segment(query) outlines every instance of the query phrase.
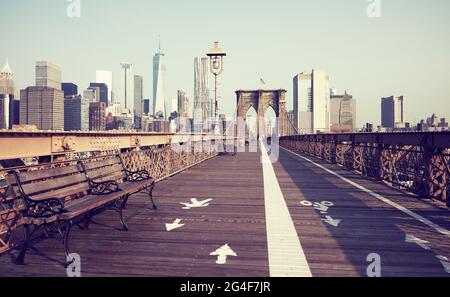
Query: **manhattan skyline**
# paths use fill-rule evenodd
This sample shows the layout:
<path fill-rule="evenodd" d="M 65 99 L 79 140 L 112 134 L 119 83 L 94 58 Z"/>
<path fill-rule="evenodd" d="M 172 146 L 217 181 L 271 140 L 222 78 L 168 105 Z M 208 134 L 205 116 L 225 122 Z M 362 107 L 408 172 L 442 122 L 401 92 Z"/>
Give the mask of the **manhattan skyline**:
<path fill-rule="evenodd" d="M 218 40 L 228 55 L 225 61 L 225 72 L 220 78 L 219 88 L 221 112 L 232 116 L 236 102 L 234 90 L 260 88 L 283 88 L 287 90 L 287 110 L 293 109 L 292 101 L 293 93 L 292 78 L 300 72 L 318 69 L 326 71 L 330 77 L 330 86 L 342 92 L 347 89 L 358 101 L 358 128 L 366 122 L 380 124 L 380 103 L 382 97 L 405 95 L 405 120 L 414 124 L 435 112 L 441 117 L 450 117 L 448 84 L 450 80 L 450 41 L 445 31 L 450 25 L 450 2 L 441 0 L 428 1 L 382 0 L 381 18 L 368 18 L 366 11 L 369 2 L 362 0 L 351 0 L 341 4 L 330 0 L 308 1 L 229 1 L 225 4 L 217 1 L 163 2 L 135 0 L 121 3 L 102 0 L 81 1 L 81 18 L 69 18 L 66 13 L 67 0 L 44 0 L 37 2 L 19 1 L 0 3 L 0 16 L 3 21 L 2 29 L 9 44 L 0 48 L 0 63 L 8 57 L 15 76 L 16 89 L 23 89 L 34 84 L 34 63 L 40 60 L 49 60 L 61 66 L 63 82 L 73 82 L 84 90 L 95 78 L 97 69 L 114 71 L 114 93 L 120 95 L 120 62 L 127 61 L 133 64 L 134 72 L 144 76 L 144 98 L 152 98 L 152 58 L 158 50 L 158 36 L 161 36 L 162 50 L 166 55 L 167 73 L 167 98 L 175 97 L 179 88 L 193 94 L 194 82 L 192 59 L 205 54 L 213 41 Z M 261 77 L 267 83 L 261 84 Z"/>

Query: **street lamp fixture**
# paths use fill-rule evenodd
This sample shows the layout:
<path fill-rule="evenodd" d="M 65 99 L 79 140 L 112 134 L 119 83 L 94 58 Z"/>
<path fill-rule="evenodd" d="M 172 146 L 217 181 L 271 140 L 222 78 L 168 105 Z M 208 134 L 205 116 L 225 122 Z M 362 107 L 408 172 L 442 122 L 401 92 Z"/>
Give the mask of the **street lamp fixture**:
<path fill-rule="evenodd" d="M 207 55 L 210 59 L 210 70 L 213 75 L 214 75 L 215 79 L 215 120 L 217 120 L 218 116 L 218 110 L 217 89 L 217 77 L 223 72 L 224 68 L 224 58 L 226 54 L 219 46 L 219 42 L 215 41 L 214 44 L 213 48 L 207 53 Z"/>

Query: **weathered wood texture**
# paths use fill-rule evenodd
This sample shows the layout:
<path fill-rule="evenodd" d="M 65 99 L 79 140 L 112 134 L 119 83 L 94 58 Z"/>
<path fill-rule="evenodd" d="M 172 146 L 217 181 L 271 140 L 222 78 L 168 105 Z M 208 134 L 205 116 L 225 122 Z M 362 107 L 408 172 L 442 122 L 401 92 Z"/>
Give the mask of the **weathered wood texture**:
<path fill-rule="evenodd" d="M 71 238 L 71 251 L 80 254 L 82 262 L 82 272 L 84 276 L 116 276 L 120 275 L 139 276 L 268 276 L 267 243 L 265 232 L 262 173 L 258 154 L 254 154 L 243 154 L 238 157 L 225 156 L 212 159 L 158 184 L 154 193 L 159 209 L 154 212 L 146 195 L 137 195 L 130 198 L 125 214 L 130 231 L 122 232 L 116 229 L 117 225 L 116 219 L 109 211 L 96 217 L 88 230 L 80 230 L 74 229 Z M 47 240 L 35 244 L 35 249 L 29 252 L 26 266 L 17 266 L 12 263 L 11 255 L 18 253 L 13 251 L 0 257 L 0 275 L 55 276 L 65 276 L 65 270 L 58 261 L 64 258 L 63 252 L 57 241 Z M 215 264 L 217 257 L 208 255 L 227 242 L 239 256 L 231 257 L 225 266 Z M 188 210 L 184 210 L 181 202 L 189 203 L 192 197 L 200 200 L 213 199 L 208 207 Z M 165 223 L 171 223 L 179 217 L 186 226 L 169 232 L 166 231 Z"/>
<path fill-rule="evenodd" d="M 68 180 L 64 178 L 57 179 L 53 179 L 54 176 L 60 175 L 64 176 L 72 174 L 77 171 L 77 162 L 82 160 L 88 168 L 97 166 L 104 160 L 110 160 L 111 155 L 106 152 L 97 152 L 92 157 L 85 159 L 79 159 L 61 160 L 57 162 L 16 168 L 13 169 L 18 172 L 27 172 L 27 178 L 26 182 L 30 182 L 27 190 L 35 191 L 41 193 L 34 196 L 35 199 L 45 199 L 54 196 L 62 197 L 73 192 L 73 190 L 85 191 L 88 187 L 83 182 L 83 176 L 79 174 L 71 176 Z M 213 151 L 208 151 L 196 152 L 192 149 L 177 151 L 173 149 L 171 145 L 136 151 L 126 152 L 121 154 L 124 163 L 128 170 L 133 171 L 137 171 L 144 170 L 148 171 L 153 178 L 160 180 L 182 171 L 203 161 L 215 156 L 217 153 Z M 5 183 L 1 179 L 4 178 L 11 169 L 0 169 L 0 219 L 0 253 L 3 253 L 17 242 L 11 242 L 9 233 L 14 232 L 22 224 L 21 217 L 11 221 L 11 218 L 16 216 L 23 207 L 23 200 L 17 197 L 17 187 L 13 187 L 15 195 L 11 189 L 7 190 Z M 96 182 L 103 182 L 102 177 L 111 172 L 91 172 Z M 40 192 L 45 188 L 53 189 L 60 188 L 60 189 L 52 191 Z M 36 179 L 48 179 L 50 180 L 40 183 L 36 183 Z M 190 145 L 193 147 L 199 143 L 191 141 Z M 117 160 L 112 161 L 117 166 L 113 166 L 117 170 L 118 168 Z M 122 172 L 118 172 L 117 179 L 123 176 Z M 10 222 L 17 223 L 19 226 L 11 225 Z"/>
<path fill-rule="evenodd" d="M 82 276 L 269 276 L 263 180 L 259 153 L 240 153 L 236 157 L 219 156 L 161 182 L 157 185 L 154 195 L 160 210 L 154 211 L 145 195 L 137 195 L 130 200 L 125 214 L 130 232 L 119 232 L 114 217 L 108 211 L 96 217 L 89 230 L 73 230 L 71 242 L 72 250 L 81 256 Z M 369 253 L 378 253 L 381 257 L 382 276 L 448 276 L 436 255 L 449 257 L 450 240 L 422 223 L 331 175 L 321 169 L 282 150 L 279 162 L 273 166 L 312 272 L 313 276 L 365 276 L 368 263 L 366 259 Z M 51 240 L 46 240 L 35 245 L 35 249 L 29 252 L 26 266 L 17 266 L 12 263 L 13 251 L 0 257 L 0 276 L 65 276 L 65 269 L 57 261 L 64 256 L 60 246 Z M 328 167 L 403 206 L 448 229 L 450 225 L 448 211 L 419 198 L 413 197 L 378 183 L 368 180 L 330 164 L 323 164 Z M 328 214 L 341 221 L 337 228 L 322 221 L 323 215 L 310 207 L 300 205 L 301 200 L 318 201 L 329 201 L 334 203 Z M 237 253 L 237 257 L 229 257 L 226 265 L 216 265 L 216 257 L 208 255 L 224 244 L 228 244 Z M 213 199 L 208 207 L 183 209 L 182 202 L 189 203 L 192 197 L 200 200 Z M 405 243 L 405 232 L 429 242 L 430 250 L 426 250 L 414 243 Z M 180 218 L 183 226 L 168 233 L 164 224 L 173 222 Z"/>
<path fill-rule="evenodd" d="M 310 163 L 282 150 L 279 161 L 274 166 L 279 183 L 293 219 L 313 275 L 318 276 L 367 276 L 366 271 L 369 264 L 366 260 L 369 254 L 376 253 L 381 257 L 381 276 L 450 276 L 444 269 L 437 256 L 447 256 L 450 260 L 450 237 L 439 233 L 411 217 Z M 445 228 L 450 229 L 450 218 L 448 210 L 433 204 L 431 200 L 425 200 L 388 187 L 380 182 L 371 181 L 323 160 L 312 158 L 313 161 L 373 191 Z M 305 207 L 300 202 L 304 200 L 314 202 L 328 201 L 333 203 L 327 214 L 323 214 L 312 207 Z M 405 243 L 406 233 L 429 242 L 430 250 L 426 250 L 414 243 Z M 341 221 L 337 228 L 322 221 L 328 215 Z"/>

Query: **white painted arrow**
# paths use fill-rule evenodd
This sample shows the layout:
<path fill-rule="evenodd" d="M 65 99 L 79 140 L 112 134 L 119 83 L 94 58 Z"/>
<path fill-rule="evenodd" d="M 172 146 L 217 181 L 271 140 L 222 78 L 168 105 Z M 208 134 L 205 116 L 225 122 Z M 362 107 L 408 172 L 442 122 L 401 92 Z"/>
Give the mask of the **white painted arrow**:
<path fill-rule="evenodd" d="M 186 224 L 181 224 L 181 219 L 176 219 L 173 223 L 169 224 L 166 223 L 166 228 L 168 232 L 169 230 L 169 232 L 173 230 L 181 227 L 185 225 Z"/>
<path fill-rule="evenodd" d="M 321 220 L 335 227 L 338 227 L 339 223 L 340 225 L 341 220 L 339 219 L 333 219 L 332 217 L 328 216 L 326 216 L 326 218 Z"/>
<path fill-rule="evenodd" d="M 429 242 L 418 238 L 412 235 L 408 234 L 406 234 L 405 237 L 405 242 L 410 243 L 415 243 L 421 247 L 426 250 L 430 250 L 431 248 L 426 244 L 429 244 Z"/>
<path fill-rule="evenodd" d="M 448 258 L 444 256 L 437 256 L 437 257 L 440 261 L 444 268 L 447 273 L 450 273 L 450 263 Z"/>
<path fill-rule="evenodd" d="M 209 199 L 201 201 L 197 201 L 199 200 L 196 198 L 191 198 L 191 203 L 179 203 L 183 205 L 184 205 L 183 209 L 186 209 L 197 208 L 209 206 L 209 202 L 213 200 L 214 199 Z"/>
<path fill-rule="evenodd" d="M 218 256 L 216 263 L 220 265 L 226 264 L 227 258 L 229 256 L 237 256 L 237 254 L 230 248 L 228 244 L 225 244 L 225 245 L 221 247 L 215 251 L 209 254 L 212 256 Z"/>

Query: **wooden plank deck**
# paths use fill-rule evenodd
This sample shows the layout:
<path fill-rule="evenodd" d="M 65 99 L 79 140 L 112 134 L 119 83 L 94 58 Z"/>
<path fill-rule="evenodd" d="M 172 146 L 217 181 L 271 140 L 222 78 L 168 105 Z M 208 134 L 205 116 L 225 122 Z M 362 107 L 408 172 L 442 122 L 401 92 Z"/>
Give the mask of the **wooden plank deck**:
<path fill-rule="evenodd" d="M 80 254 L 82 276 L 229 276 L 237 277 L 252 276 L 269 276 L 269 262 L 265 216 L 263 172 L 259 153 L 242 153 L 235 156 L 222 156 L 209 160 L 158 184 L 155 191 L 155 200 L 160 208 L 154 211 L 145 195 L 135 195 L 130 200 L 125 215 L 130 232 L 118 231 L 120 225 L 117 215 L 111 210 L 96 217 L 89 230 L 74 229 L 71 238 L 71 251 Z M 279 185 L 287 205 L 313 276 L 366 276 L 367 258 L 370 253 L 378 253 L 381 257 L 382 276 L 450 276 L 444 269 L 437 255 L 450 258 L 450 239 L 413 218 L 359 190 L 308 162 L 282 150 L 279 162 L 273 165 Z M 0 257 L 0 276 L 65 276 L 66 272 L 62 264 L 65 259 L 61 242 L 50 239 L 36 243 L 27 255 L 25 266 L 16 266 L 12 260 L 17 251 L 13 251 Z M 340 169 L 333 165 L 323 164 L 337 172 L 425 217 L 448 230 L 450 226 L 449 212 L 429 203 Z M 237 257 L 228 257 L 225 265 L 216 264 L 217 258 L 209 254 L 227 243 L 236 253 Z M 324 214 L 299 202 L 304 200 L 315 202 L 329 201 L 335 204 Z M 191 198 L 201 200 L 212 199 L 207 207 L 186 209 L 180 203 L 189 203 Z M 429 242 L 427 251 L 415 243 L 405 243 L 405 232 Z M 337 228 L 322 221 L 326 214 L 341 220 Z M 179 218 L 184 227 L 167 232 L 165 224 L 172 223 Z"/>
<path fill-rule="evenodd" d="M 279 162 L 274 165 L 280 185 L 294 221 L 313 275 L 318 276 L 367 276 L 367 255 L 375 253 L 381 256 L 381 275 L 385 277 L 396 276 L 449 276 L 437 256 L 443 256 L 450 259 L 450 237 L 439 233 L 422 223 L 387 204 L 360 190 L 309 162 L 301 159 L 291 153 L 281 150 Z M 439 208 L 428 201 L 413 197 L 379 183 L 365 179 L 353 173 L 321 160 L 309 158 L 313 161 L 371 190 L 448 229 L 450 221 L 450 214 L 448 210 Z M 312 207 L 306 207 L 300 203 L 305 200 L 311 202 L 319 202 L 327 201 L 335 204 L 324 214 Z M 414 243 L 405 243 L 406 233 L 429 242 L 430 250 L 426 250 Z M 337 220 L 341 220 L 337 228 L 322 221 L 328 215 Z"/>
<path fill-rule="evenodd" d="M 107 211 L 96 217 L 88 230 L 73 229 L 70 242 L 71 252 L 80 254 L 81 259 L 82 276 L 268 276 L 267 243 L 265 232 L 263 190 L 261 166 L 258 153 L 248 153 L 234 157 L 228 156 L 214 158 L 169 179 L 157 184 L 154 195 L 159 210 L 151 209 L 148 197 L 144 195 L 135 195 L 130 198 L 125 214 L 130 231 L 124 232 L 113 229 L 121 227 L 117 216 L 114 211 Z M 26 255 L 27 266 L 17 266 L 13 264 L 9 254 L 0 257 L 0 276 L 66 276 L 66 270 L 60 265 L 65 258 L 61 243 L 50 239 L 39 243 Z M 216 265 L 217 257 L 208 255 L 226 243 L 239 255 L 228 259 L 227 265 Z M 182 202 L 189 203 L 191 198 L 196 198 L 200 201 L 207 199 L 213 199 L 208 207 L 184 210 Z M 168 233 L 164 224 L 173 222 L 177 218 L 182 219 L 183 226 Z"/>

